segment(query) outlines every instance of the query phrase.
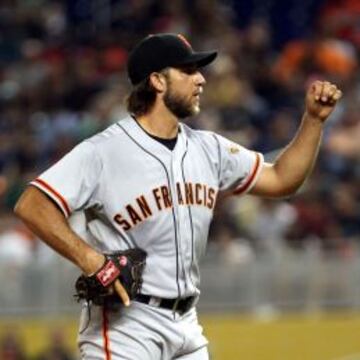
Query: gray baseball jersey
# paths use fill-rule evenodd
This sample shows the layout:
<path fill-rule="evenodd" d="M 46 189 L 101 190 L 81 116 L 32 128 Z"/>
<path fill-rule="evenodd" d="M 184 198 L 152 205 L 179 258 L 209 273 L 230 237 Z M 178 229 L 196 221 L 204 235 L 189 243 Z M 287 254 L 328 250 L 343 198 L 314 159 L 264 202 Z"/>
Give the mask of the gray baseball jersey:
<path fill-rule="evenodd" d="M 70 217 L 70 224 L 76 224 L 76 232 L 102 253 L 136 247 L 144 249 L 148 255 L 143 280 L 142 293 L 151 296 L 149 304 L 133 301 L 129 308 L 93 307 L 91 322 L 85 307 L 82 312 L 78 341 L 82 359 L 161 360 L 177 359 L 186 360 L 208 360 L 207 341 L 198 322 L 195 307 L 183 314 L 161 308 L 159 298 L 171 299 L 199 295 L 199 260 L 206 246 L 209 227 L 219 190 L 237 194 L 247 193 L 255 183 L 263 163 L 263 157 L 211 132 L 193 130 L 181 123 L 176 146 L 172 151 L 146 133 L 134 119 L 129 116 L 79 145 L 32 183 L 55 201 L 66 217 Z"/>
<path fill-rule="evenodd" d="M 144 249 L 148 254 L 142 289 L 143 293 L 159 297 L 172 298 L 194 295 L 199 293 L 199 260 L 206 247 L 209 227 L 219 191 L 228 191 L 239 195 L 248 192 L 254 184 L 262 168 L 263 158 L 261 154 L 248 150 L 212 132 L 194 130 L 180 123 L 178 138 L 175 148 L 171 151 L 146 133 L 134 119 L 129 116 L 89 139 L 82 142 L 63 158 L 31 183 L 52 198 L 67 218 L 75 211 L 84 209 L 87 215 L 89 231 L 93 236 L 87 240 L 101 252 L 118 250 L 137 246 Z"/>

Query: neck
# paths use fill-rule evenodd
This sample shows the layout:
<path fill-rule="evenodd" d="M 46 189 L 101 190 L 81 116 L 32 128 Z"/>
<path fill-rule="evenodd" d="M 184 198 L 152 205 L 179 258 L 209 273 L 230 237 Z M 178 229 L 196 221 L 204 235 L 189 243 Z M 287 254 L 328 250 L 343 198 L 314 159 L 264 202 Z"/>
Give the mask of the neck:
<path fill-rule="evenodd" d="M 176 137 L 178 133 L 178 118 L 167 109 L 164 105 L 160 105 L 155 103 L 154 107 L 147 114 L 140 116 L 136 118 L 139 123 L 149 134 L 162 138 L 167 139 L 171 139 Z"/>

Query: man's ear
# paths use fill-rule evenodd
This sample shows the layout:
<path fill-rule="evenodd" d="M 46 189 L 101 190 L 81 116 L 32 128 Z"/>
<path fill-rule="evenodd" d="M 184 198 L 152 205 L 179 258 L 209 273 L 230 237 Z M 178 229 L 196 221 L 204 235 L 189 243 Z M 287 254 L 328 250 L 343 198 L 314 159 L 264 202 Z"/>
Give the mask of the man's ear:
<path fill-rule="evenodd" d="M 155 72 L 151 74 L 150 75 L 149 80 L 152 86 L 160 93 L 165 92 L 167 84 L 166 79 L 164 75 L 160 73 Z"/>

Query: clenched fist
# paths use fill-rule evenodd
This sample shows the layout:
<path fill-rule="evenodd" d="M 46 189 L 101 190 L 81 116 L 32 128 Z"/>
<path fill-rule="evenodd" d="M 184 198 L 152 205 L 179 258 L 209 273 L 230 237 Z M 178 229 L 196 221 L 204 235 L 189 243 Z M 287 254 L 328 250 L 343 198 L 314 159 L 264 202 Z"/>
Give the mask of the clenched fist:
<path fill-rule="evenodd" d="M 324 122 L 334 109 L 337 102 L 342 96 L 342 92 L 338 89 L 336 85 L 326 81 L 315 81 L 309 86 L 306 96 L 306 112 L 312 117 L 317 118 Z"/>

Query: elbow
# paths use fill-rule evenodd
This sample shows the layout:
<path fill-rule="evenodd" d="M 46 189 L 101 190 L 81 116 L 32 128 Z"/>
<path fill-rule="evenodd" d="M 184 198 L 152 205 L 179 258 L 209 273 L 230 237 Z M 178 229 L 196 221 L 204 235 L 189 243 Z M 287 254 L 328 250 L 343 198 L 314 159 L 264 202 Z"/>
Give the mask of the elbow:
<path fill-rule="evenodd" d="M 296 189 L 290 189 L 282 192 L 279 196 L 279 198 L 288 198 L 292 197 L 297 194 L 298 190 L 298 188 L 294 188 Z"/>
<path fill-rule="evenodd" d="M 281 179 L 277 178 L 277 181 L 273 181 L 271 185 L 271 186 L 268 187 L 268 192 L 264 195 L 267 197 L 280 199 L 284 198 L 288 198 L 294 196 L 299 190 L 302 186 L 304 182 L 302 181 L 289 181 L 286 179 Z"/>
<path fill-rule="evenodd" d="M 297 194 L 298 192 L 302 187 L 305 182 L 306 178 L 294 177 L 284 177 L 280 180 L 278 177 L 277 186 L 274 188 L 277 188 L 276 193 L 277 191 L 277 197 L 284 198 L 288 198 L 293 196 Z"/>
<path fill-rule="evenodd" d="M 259 190 L 251 192 L 252 194 L 271 199 L 284 199 L 289 198 L 296 194 L 300 187 L 276 186 L 278 187 L 272 187 L 269 189 L 264 190 L 264 189 Z"/>
<path fill-rule="evenodd" d="M 29 201 L 28 190 L 25 190 L 25 191 L 20 197 L 16 203 L 13 209 L 14 214 L 20 219 L 24 221 L 26 221 L 31 213 L 30 208 L 31 210 L 31 206 L 29 205 Z"/>
<path fill-rule="evenodd" d="M 25 212 L 26 207 L 22 198 L 22 196 L 21 196 L 16 203 L 13 210 L 14 213 L 18 218 L 23 219 L 25 216 L 26 210 Z"/>
<path fill-rule="evenodd" d="M 300 184 L 291 184 L 293 185 L 284 186 L 280 189 L 279 190 L 276 197 L 281 198 L 288 198 L 293 196 L 297 194 L 303 183 L 298 183 Z"/>

